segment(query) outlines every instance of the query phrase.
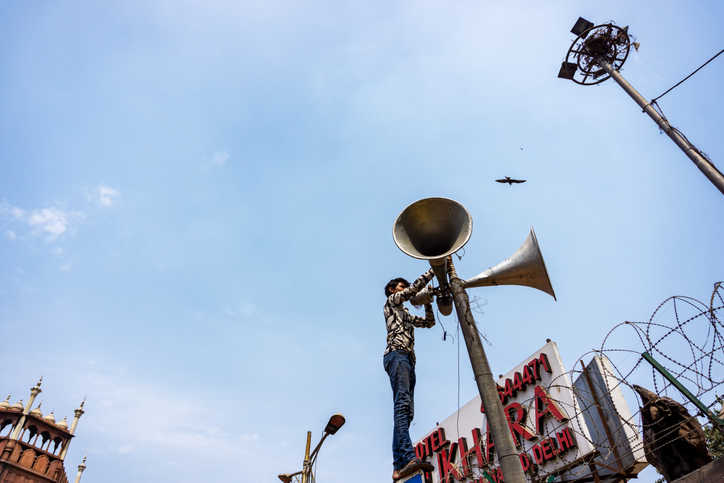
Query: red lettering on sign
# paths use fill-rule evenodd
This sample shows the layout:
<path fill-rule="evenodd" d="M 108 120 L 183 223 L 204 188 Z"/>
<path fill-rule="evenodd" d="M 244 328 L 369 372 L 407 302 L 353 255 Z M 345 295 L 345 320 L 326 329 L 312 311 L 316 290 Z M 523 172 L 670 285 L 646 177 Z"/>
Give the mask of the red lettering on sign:
<path fill-rule="evenodd" d="M 467 442 L 465 437 L 461 437 L 458 441 L 458 447 L 460 451 L 460 456 L 462 467 L 462 478 L 466 478 L 472 475 L 470 464 L 468 460 L 468 449 Z"/>
<path fill-rule="evenodd" d="M 533 376 L 534 380 L 539 380 L 541 379 L 539 369 L 539 361 L 536 357 L 536 359 L 531 360 L 527 365 L 531 371 Z"/>
<path fill-rule="evenodd" d="M 536 386 L 535 391 L 535 406 L 536 412 L 535 416 L 536 430 L 537 434 L 543 434 L 545 426 L 545 417 L 549 414 L 561 423 L 568 420 L 563 410 L 549 395 L 544 388 L 540 386 Z"/>
<path fill-rule="evenodd" d="M 513 384 L 510 378 L 507 378 L 505 382 L 505 389 L 504 394 L 507 398 L 511 398 L 515 397 L 515 392 L 513 389 Z"/>
<path fill-rule="evenodd" d="M 484 465 L 486 461 L 488 461 L 484 452 L 484 444 L 481 432 L 481 430 L 475 427 L 472 431 L 472 435 L 474 444 L 474 448 L 470 452 L 475 451 L 479 466 Z"/>
<path fill-rule="evenodd" d="M 520 447 L 520 436 L 523 436 L 527 440 L 531 441 L 537 438 L 536 434 L 530 431 L 525 425 L 527 412 L 525 407 L 518 403 L 512 403 L 505 408 L 505 412 L 511 433 L 517 447 Z"/>
<path fill-rule="evenodd" d="M 542 367 L 542 368 L 547 371 L 545 372 L 552 373 L 552 370 L 546 353 L 541 353 L 539 358 L 539 362 Z"/>
<path fill-rule="evenodd" d="M 522 371 L 522 382 L 524 385 L 533 384 L 535 383 L 535 378 L 532 371 L 531 367 L 528 366 L 528 365 L 524 365 Z"/>
<path fill-rule="evenodd" d="M 531 450 L 532 453 L 536 463 L 540 465 L 544 462 L 543 455 L 541 448 L 539 444 L 532 447 Z"/>
<path fill-rule="evenodd" d="M 451 443 L 445 438 L 445 432 L 443 427 L 438 427 L 436 432 L 432 433 L 431 438 L 431 446 L 432 452 L 438 452 L 444 447 Z"/>
<path fill-rule="evenodd" d="M 424 459 L 428 456 L 432 456 L 433 454 L 431 445 L 432 433 L 425 438 L 415 447 L 415 451 L 416 455 L 419 459 Z"/>
<path fill-rule="evenodd" d="M 427 455 L 426 454 L 424 442 L 420 442 L 422 443 L 418 443 L 415 447 L 415 454 L 418 459 L 423 460 L 425 459 Z"/>
<path fill-rule="evenodd" d="M 438 428 L 438 430 L 434 432 L 430 435 L 430 439 L 432 451 L 434 452 L 438 451 L 441 446 L 440 443 L 440 435 L 439 431 L 444 428 Z"/>
<path fill-rule="evenodd" d="M 431 456 L 433 455 L 432 446 L 432 434 L 431 434 L 424 440 L 426 453 L 427 455 Z"/>
<path fill-rule="evenodd" d="M 495 483 L 502 483 L 503 481 L 502 470 L 499 466 L 494 468 L 490 469 L 488 474 L 489 474 L 492 479 Z M 488 481 L 487 478 L 483 477 L 481 483 L 489 483 L 489 479 Z"/>
<path fill-rule="evenodd" d="M 543 459 L 546 461 L 553 458 L 554 454 L 550 445 L 550 439 L 546 438 L 547 439 L 543 439 L 540 443 L 541 451 L 542 449 Z"/>
<path fill-rule="evenodd" d="M 495 472 L 497 477 L 496 479 L 497 483 L 504 483 L 504 476 L 501 467 L 497 467 Z"/>
<path fill-rule="evenodd" d="M 454 463 L 456 456 L 458 444 L 456 443 L 452 443 L 449 448 L 444 449 L 438 453 L 438 469 L 441 480 L 449 476 L 456 479 L 462 479 L 462 474 Z"/>
<path fill-rule="evenodd" d="M 522 380 L 522 376 L 520 372 L 515 372 L 513 379 L 513 387 L 514 391 L 521 391 L 525 390 L 525 386 Z"/>
<path fill-rule="evenodd" d="M 557 433 L 556 436 L 559 448 L 561 453 L 575 446 L 575 443 L 568 427 L 565 427 L 562 431 Z"/>
<path fill-rule="evenodd" d="M 531 452 L 537 464 L 541 464 L 549 460 L 553 459 L 558 455 L 568 450 L 574 446 L 571 433 L 569 428 L 565 427 L 561 432 L 557 433 L 556 438 L 551 437 L 543 439 L 536 445 L 531 448 Z"/>
<path fill-rule="evenodd" d="M 550 373 L 552 372 L 550 364 L 547 356 L 545 353 L 541 353 L 538 358 L 531 360 L 527 365 L 532 372 L 533 378 L 538 381 L 542 380 L 541 375 L 541 368 L 543 368 L 546 372 Z"/>
<path fill-rule="evenodd" d="M 519 456 L 521 466 L 524 472 L 525 472 L 529 471 L 532 467 L 532 461 L 531 461 L 529 456 L 525 453 L 520 453 Z"/>
<path fill-rule="evenodd" d="M 463 468 L 462 471 L 463 477 L 472 477 L 472 465 L 476 463 L 479 468 L 483 467 L 485 463 L 485 458 L 483 452 L 483 443 L 480 429 L 476 428 L 472 429 L 473 443 L 473 447 L 468 449 L 466 438 L 462 437 L 458 440 L 458 445 L 461 455 L 460 455 Z"/>

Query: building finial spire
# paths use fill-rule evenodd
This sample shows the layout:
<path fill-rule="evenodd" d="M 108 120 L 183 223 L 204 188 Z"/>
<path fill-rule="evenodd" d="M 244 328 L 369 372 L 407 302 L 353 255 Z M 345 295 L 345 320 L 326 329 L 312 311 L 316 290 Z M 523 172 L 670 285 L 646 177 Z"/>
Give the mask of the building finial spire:
<path fill-rule="evenodd" d="M 38 394 L 42 392 L 40 385 L 42 381 L 42 375 L 39 381 L 36 386 L 30 389 L 31 395 L 28 401 L 25 406 L 21 417 L 16 424 L 14 429 L 10 436 L 10 440 L 17 440 L 25 422 L 26 417 L 29 413 L 33 403 Z M 21 401 L 22 404 L 22 398 Z"/>
<path fill-rule="evenodd" d="M 86 468 L 85 464 L 87 457 L 87 453 L 84 457 L 83 462 L 78 467 L 78 472 L 75 481 L 75 483 L 80 483 L 80 480 L 83 472 Z"/>
<path fill-rule="evenodd" d="M 84 413 L 83 408 L 86 400 L 85 396 L 79 408 L 74 411 L 75 416 L 71 424 L 69 431 L 72 434 L 74 434 L 79 420 Z M 60 458 L 62 461 L 65 457 L 69 446 L 70 440 L 68 442 L 61 452 L 60 454 Z"/>

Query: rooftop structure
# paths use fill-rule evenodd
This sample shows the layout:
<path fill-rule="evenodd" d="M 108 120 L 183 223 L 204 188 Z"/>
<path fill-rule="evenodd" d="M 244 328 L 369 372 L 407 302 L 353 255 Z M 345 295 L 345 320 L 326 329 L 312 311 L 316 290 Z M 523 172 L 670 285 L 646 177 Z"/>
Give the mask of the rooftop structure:
<path fill-rule="evenodd" d="M 53 411 L 44 416 L 41 409 L 42 401 L 38 406 L 31 410 L 36 398 L 42 391 L 40 387 L 43 377 L 30 391 L 30 397 L 25 405 L 22 400 L 14 404 L 10 403 L 10 396 L 4 401 L 0 402 L 0 483 L 67 483 L 64 461 L 69 446 L 80 418 L 84 413 L 84 400 L 74 412 L 74 417 L 69 428 L 67 416 L 58 422 Z M 75 482 L 79 483 L 82 472 L 81 466 L 85 470 L 85 458 L 79 469 Z"/>

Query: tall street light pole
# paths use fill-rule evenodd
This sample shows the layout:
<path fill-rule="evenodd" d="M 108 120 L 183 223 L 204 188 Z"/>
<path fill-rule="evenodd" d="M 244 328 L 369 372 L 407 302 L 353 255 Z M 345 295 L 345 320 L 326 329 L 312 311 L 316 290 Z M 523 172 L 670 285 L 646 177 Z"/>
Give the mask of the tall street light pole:
<path fill-rule="evenodd" d="M 314 482 L 314 476 L 312 472 L 313 467 L 320 449 L 327 436 L 333 435 L 345 424 L 346 420 L 342 414 L 337 413 L 331 416 L 324 430 L 322 438 L 313 451 L 310 452 L 312 431 L 307 432 L 306 448 L 302 470 L 292 474 L 281 474 L 277 476 L 283 483 L 291 483 L 294 477 L 301 475 L 301 483 L 310 483 Z"/>
<path fill-rule="evenodd" d="M 678 130 L 672 127 L 666 118 L 662 115 L 642 96 L 633 87 L 618 71 L 627 59 L 631 45 L 628 33 L 628 27 L 622 28 L 612 24 L 596 25 L 580 17 L 571 31 L 578 36 L 569 49 L 566 59 L 563 63 L 558 77 L 571 80 L 582 85 L 594 85 L 612 78 L 674 142 L 694 163 L 719 191 L 724 195 L 724 175 Z"/>

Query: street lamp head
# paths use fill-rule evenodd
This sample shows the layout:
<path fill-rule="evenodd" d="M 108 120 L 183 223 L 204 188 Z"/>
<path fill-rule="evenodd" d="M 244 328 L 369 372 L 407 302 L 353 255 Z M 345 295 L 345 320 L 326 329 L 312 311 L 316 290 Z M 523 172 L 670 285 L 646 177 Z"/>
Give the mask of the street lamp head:
<path fill-rule="evenodd" d="M 333 435 L 345 424 L 345 417 L 341 414 L 337 413 L 330 417 L 329 421 L 325 427 L 324 432 L 328 434 Z"/>
<path fill-rule="evenodd" d="M 292 482 L 292 478 L 291 475 L 287 474 L 282 474 L 278 475 L 278 477 L 282 482 L 286 483 L 290 483 Z"/>

